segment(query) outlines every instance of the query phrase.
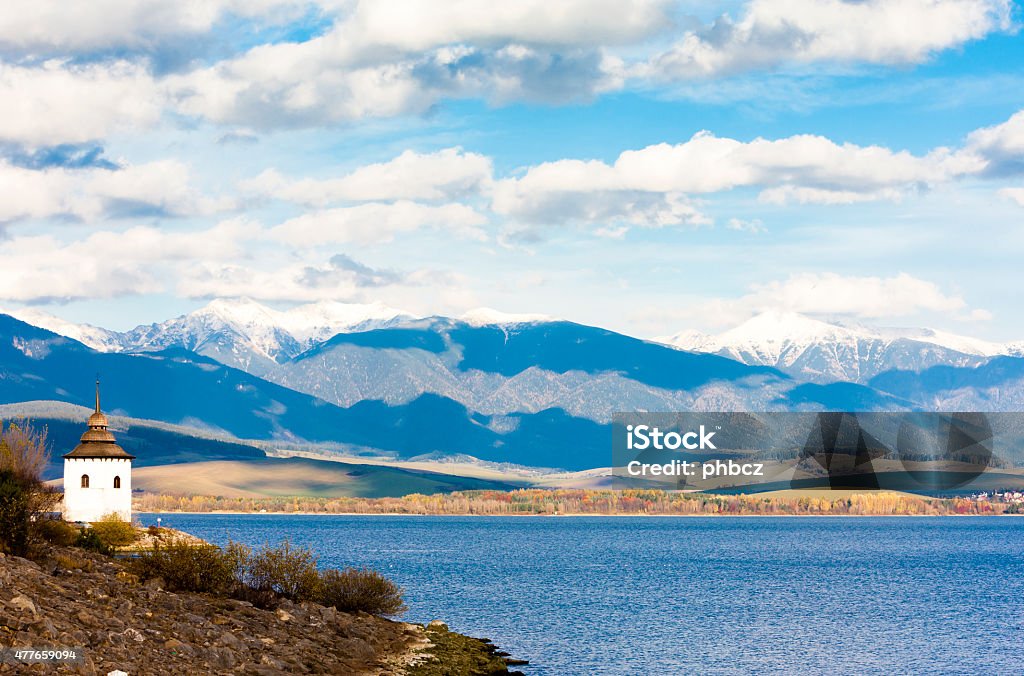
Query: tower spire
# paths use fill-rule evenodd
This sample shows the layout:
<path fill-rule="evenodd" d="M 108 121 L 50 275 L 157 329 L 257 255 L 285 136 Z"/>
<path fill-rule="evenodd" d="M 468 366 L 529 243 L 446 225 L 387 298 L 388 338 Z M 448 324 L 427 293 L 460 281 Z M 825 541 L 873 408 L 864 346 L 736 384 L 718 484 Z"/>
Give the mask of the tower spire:
<path fill-rule="evenodd" d="M 99 374 L 97 374 L 96 381 L 95 407 L 95 413 L 101 413 L 100 396 L 100 383 Z"/>

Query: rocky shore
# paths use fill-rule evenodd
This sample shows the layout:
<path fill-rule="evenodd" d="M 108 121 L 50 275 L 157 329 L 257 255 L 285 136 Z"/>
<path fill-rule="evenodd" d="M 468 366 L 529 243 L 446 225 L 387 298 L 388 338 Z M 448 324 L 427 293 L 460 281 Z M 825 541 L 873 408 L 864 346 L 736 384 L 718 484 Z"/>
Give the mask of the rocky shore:
<path fill-rule="evenodd" d="M 119 670 L 128 674 L 357 674 L 426 676 L 510 674 L 509 660 L 486 640 L 457 635 L 438 621 L 426 626 L 394 621 L 364 613 L 349 614 L 310 603 L 295 604 L 285 600 L 274 610 L 261 610 L 246 602 L 191 593 L 173 593 L 162 589 L 157 579 L 142 583 L 117 560 L 77 548 L 55 547 L 37 561 L 0 554 L 0 648 L 82 648 L 81 662 L 52 665 L 0 664 L 1 673 L 69 673 L 105 675 Z"/>

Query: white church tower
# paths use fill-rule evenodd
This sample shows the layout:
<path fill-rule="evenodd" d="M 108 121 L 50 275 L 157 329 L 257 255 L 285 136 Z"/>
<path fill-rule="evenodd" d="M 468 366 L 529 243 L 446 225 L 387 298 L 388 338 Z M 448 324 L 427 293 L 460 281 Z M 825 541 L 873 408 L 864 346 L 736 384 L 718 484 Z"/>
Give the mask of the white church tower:
<path fill-rule="evenodd" d="M 108 420 L 101 411 L 99 382 L 97 378 L 95 411 L 88 420 L 88 430 L 81 436 L 81 442 L 74 450 L 64 455 L 64 517 L 66 521 L 81 522 L 94 522 L 114 512 L 127 521 L 131 521 L 131 461 L 135 458 L 115 443 L 115 438 L 108 428 Z"/>

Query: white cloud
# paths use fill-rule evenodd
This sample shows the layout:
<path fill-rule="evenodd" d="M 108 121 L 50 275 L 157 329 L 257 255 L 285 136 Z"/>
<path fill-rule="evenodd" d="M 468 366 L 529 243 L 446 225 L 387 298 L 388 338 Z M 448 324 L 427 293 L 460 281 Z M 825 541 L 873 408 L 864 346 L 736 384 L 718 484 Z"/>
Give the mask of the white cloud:
<path fill-rule="evenodd" d="M 996 175 L 1024 173 L 1024 111 L 1019 111 L 1005 122 L 976 130 L 968 135 L 965 150 L 981 157 L 986 163 L 985 172 Z"/>
<path fill-rule="evenodd" d="M 887 188 L 871 191 L 862 191 L 808 187 L 787 185 L 778 187 L 765 189 L 759 194 L 758 199 L 764 203 L 777 205 L 800 204 L 843 205 L 864 202 L 884 200 L 897 202 L 903 197 L 903 190 L 894 188 Z"/>
<path fill-rule="evenodd" d="M 426 200 L 457 199 L 478 193 L 491 183 L 493 170 L 491 159 L 480 154 L 464 152 L 461 148 L 448 148 L 436 152 L 423 154 L 408 150 L 388 162 L 365 165 L 340 178 L 328 179 L 289 179 L 271 169 L 241 184 L 243 191 L 266 197 L 281 199 L 304 205 L 321 207 L 337 202 L 394 200 L 399 199 Z"/>
<path fill-rule="evenodd" d="M 489 45 L 517 44 L 583 47 L 635 43 L 671 27 L 672 2 L 668 0 L 563 0 L 554 4 L 545 0 L 522 0 L 518 2 L 496 3 L 483 0 L 451 0 L 442 4 L 431 0 L 374 0 L 361 3 L 340 29 L 363 51 L 390 48 L 403 52 L 422 52 L 439 46 L 467 43 Z"/>
<path fill-rule="evenodd" d="M 241 17 L 261 17 L 280 21 L 295 18 L 299 11 L 321 4 L 306 0 L 176 0 L 172 3 L 161 0 L 97 0 L 86 3 L 67 2 L 63 0 L 5 0 L 4 10 L 0 15 L 0 50 L 15 50 L 31 53 L 59 50 L 69 53 L 126 48 L 148 49 L 170 38 L 191 37 L 209 32 L 219 20 L 230 14 Z"/>
<path fill-rule="evenodd" d="M 810 203 L 833 204 L 882 199 L 898 199 L 902 193 L 975 172 L 985 163 L 972 155 L 940 148 L 922 157 L 881 147 L 838 144 L 821 136 L 803 135 L 774 140 L 760 139 L 744 142 L 701 132 L 683 144 L 656 144 L 639 150 L 623 152 L 612 165 L 597 161 L 561 160 L 530 167 L 521 177 L 497 180 L 493 204 L 495 211 L 523 221 L 553 223 L 577 221 L 601 223 L 610 221 L 652 227 L 707 222 L 684 195 L 710 193 L 751 186 L 763 188 L 761 200 L 772 203 Z"/>
<path fill-rule="evenodd" d="M 441 99 L 480 98 L 499 104 L 519 100 L 559 103 L 586 99 L 614 85 L 604 66 L 607 60 L 599 50 L 571 50 L 565 53 L 512 44 L 496 49 L 462 45 L 440 47 L 424 53 L 366 59 L 351 52 L 353 46 L 333 33 L 303 43 L 262 45 L 240 57 L 205 68 L 165 79 L 169 95 L 178 111 L 222 123 L 238 124 L 260 129 L 322 125 L 426 112 Z"/>
<path fill-rule="evenodd" d="M 936 53 L 1011 27 L 1012 3 L 1008 0 L 867 0 L 859 2 L 844 0 L 753 0 L 745 5 L 738 21 L 726 15 L 710 26 L 686 33 L 667 51 L 652 59 L 638 74 L 667 79 L 688 79 L 723 75 L 790 64 L 821 62 L 901 64 L 922 62 Z"/>
<path fill-rule="evenodd" d="M 426 316 L 445 309 L 463 307 L 478 300 L 465 277 L 459 274 L 426 269 L 403 272 L 374 269 L 344 256 L 336 256 L 325 262 L 305 263 L 274 266 L 254 266 L 232 263 L 218 263 L 202 262 L 183 267 L 178 273 L 177 294 L 191 298 L 246 297 L 267 301 L 296 302 L 334 301 L 361 302 L 382 302 L 404 307 Z"/>
<path fill-rule="evenodd" d="M 1024 188 L 1006 188 L 999 191 L 999 194 L 1003 197 L 1013 201 L 1024 208 Z"/>
<path fill-rule="evenodd" d="M 184 164 L 175 160 L 163 160 L 116 169 L 97 168 L 69 169 L 59 167 L 36 170 L 22 168 L 0 160 L 0 184 L 4 185 L 5 199 L 0 202 L 0 223 L 24 219 L 41 219 L 55 217 L 67 217 L 89 221 L 107 217 L 150 215 L 185 215 L 207 213 L 230 207 L 230 200 L 220 200 L 203 196 L 191 184 L 190 172 Z"/>
<path fill-rule="evenodd" d="M 467 205 L 455 203 L 433 206 L 403 200 L 393 203 L 371 203 L 348 207 L 340 207 L 298 216 L 272 228 L 268 233 L 271 238 L 302 248 L 308 248 L 330 243 L 370 243 L 391 241 L 396 234 L 431 227 L 450 231 L 460 236 L 479 240 L 485 238 L 479 227 L 487 222 L 487 218 Z"/>
<path fill-rule="evenodd" d="M 558 102 L 583 99 L 620 84 L 618 60 L 604 52 L 607 46 L 639 43 L 671 26 L 671 0 L 568 0 L 556 4 L 536 0 L 508 4 L 469 0 L 441 3 L 418 0 L 385 0 L 359 3 L 328 32 L 305 42 L 260 45 L 240 56 L 166 80 L 172 97 L 181 112 L 222 122 L 266 128 L 324 124 L 424 112 L 442 98 L 480 97 L 499 103 L 517 100 Z"/>
<path fill-rule="evenodd" d="M 159 119 L 163 103 L 156 84 L 142 65 L 125 61 L 103 64 L 75 65 L 58 61 L 48 61 L 37 67 L 25 67 L 5 64 L 0 60 L 0 98 L 3 102 L 3 113 L 0 117 L 0 141 L 36 146 L 84 142 L 102 138 L 115 131 L 132 130 L 151 125 Z"/>
<path fill-rule="evenodd" d="M 912 316 L 919 313 L 936 313 L 965 320 L 977 320 L 991 315 L 984 309 L 969 309 L 962 295 L 947 293 L 934 283 L 903 273 L 888 277 L 872 276 L 846 276 L 835 273 L 802 273 L 792 275 L 785 279 L 751 285 L 748 293 L 738 298 L 719 298 L 696 304 L 679 316 L 713 325 L 734 325 L 762 312 L 775 311 L 833 317 L 842 316 L 866 320 Z"/>
<path fill-rule="evenodd" d="M 727 229 L 741 232 L 745 232 L 753 234 L 761 234 L 768 231 L 760 219 L 752 219 L 748 220 L 736 218 L 731 218 L 726 224 Z"/>
<path fill-rule="evenodd" d="M 495 195 L 493 207 L 497 213 L 509 217 L 517 224 L 549 226 L 574 225 L 592 225 L 600 227 L 598 234 L 621 236 L 627 226 L 653 228 L 687 225 L 698 226 L 712 222 L 687 196 L 679 192 L 659 192 L 639 190 L 592 188 L 583 183 L 574 189 L 567 187 L 560 189 L 532 181 L 521 183 L 512 178 L 500 183 Z"/>
<path fill-rule="evenodd" d="M 1010 26 L 1010 0 L 779 0 L 754 0 L 743 6 L 739 19 L 722 18 L 714 24 L 685 32 L 668 52 L 651 56 L 678 27 L 683 9 L 679 0 L 575 0 L 496 3 L 479 0 L 380 0 L 352 2 L 341 0 L 184 0 L 172 3 L 149 0 L 104 0 L 99 4 L 17 0 L 0 17 L 0 48 L 33 63 L 52 56 L 66 60 L 46 67 L 0 66 L 0 96 L 18 104 L 0 120 L 0 137 L 24 143 L 80 142 L 153 123 L 164 109 L 221 123 L 264 129 L 321 125 L 426 112 L 443 98 L 481 98 L 497 104 L 523 100 L 559 103 L 586 100 L 603 92 L 670 79 L 728 75 L 734 71 L 820 61 L 910 63 Z M 283 29 L 311 11 L 334 21 L 323 33 L 305 41 L 264 43 L 212 63 L 202 61 L 202 44 L 217 42 L 219 21 L 238 16 Z M 158 52 L 172 39 L 179 72 L 154 79 L 145 60 L 110 62 L 94 60 L 114 54 Z M 74 65 L 67 58 L 94 52 L 92 64 Z M 220 49 L 229 53 L 241 43 L 221 42 Z"/>
<path fill-rule="evenodd" d="M 107 298 L 160 292 L 166 290 L 166 278 L 178 262 L 200 259 L 215 261 L 243 255 L 243 245 L 259 228 L 244 221 L 226 221 L 206 230 L 197 232 L 171 232 L 149 227 L 135 227 L 121 232 L 99 231 L 81 240 L 65 243 L 51 236 L 17 237 L 0 242 L 0 267 L 5 271 L 0 277 L 0 299 L 22 302 L 63 302 L 85 298 Z"/>

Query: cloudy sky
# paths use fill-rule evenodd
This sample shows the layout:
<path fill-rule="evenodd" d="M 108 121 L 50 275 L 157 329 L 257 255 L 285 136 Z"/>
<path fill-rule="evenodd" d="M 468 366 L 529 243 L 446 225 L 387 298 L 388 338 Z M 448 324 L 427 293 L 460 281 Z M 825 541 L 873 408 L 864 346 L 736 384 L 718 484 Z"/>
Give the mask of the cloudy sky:
<path fill-rule="evenodd" d="M 1024 237 L 1024 12 L 1009 0 L 757 0 L 719 3 L 676 0 L 525 0 L 503 3 L 472 0 L 95 0 L 6 0 L 0 32 L 0 307 L 36 306 L 68 319 L 122 329 L 188 312 L 216 297 L 249 297 L 280 307 L 321 300 L 379 301 L 420 314 L 459 314 L 474 307 L 553 315 L 644 336 L 724 328 L 771 308 L 870 324 L 935 327 L 997 340 L 1024 338 L 1021 292 Z"/>

